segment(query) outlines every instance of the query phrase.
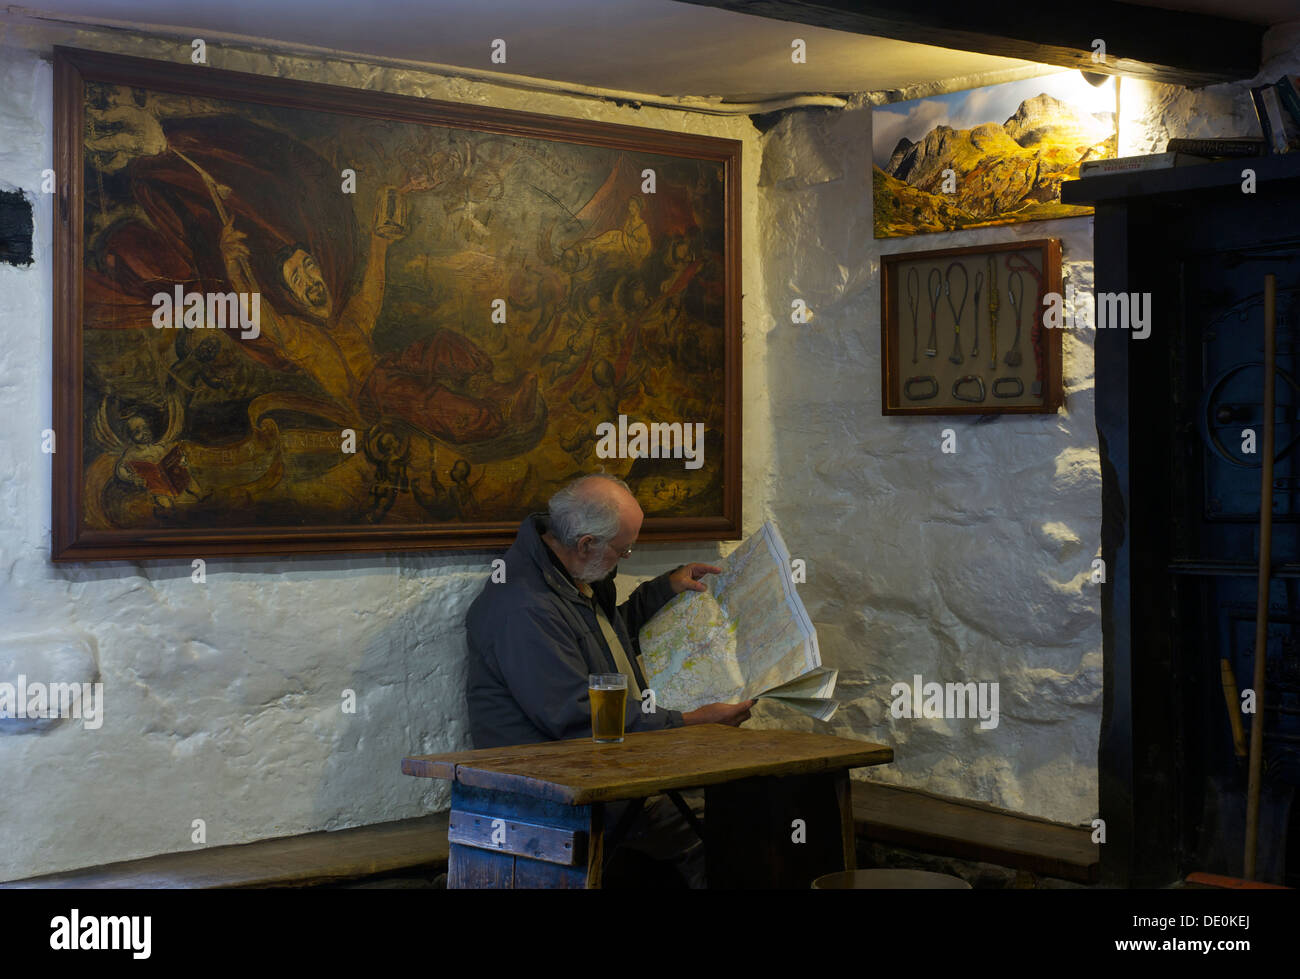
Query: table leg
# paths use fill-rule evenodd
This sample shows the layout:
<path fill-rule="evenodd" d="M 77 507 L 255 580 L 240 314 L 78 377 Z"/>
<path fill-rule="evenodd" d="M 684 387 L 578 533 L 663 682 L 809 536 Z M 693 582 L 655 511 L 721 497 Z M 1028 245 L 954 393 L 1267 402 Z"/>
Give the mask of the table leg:
<path fill-rule="evenodd" d="M 847 769 L 806 775 L 755 778 L 707 786 L 705 810 L 709 888 L 808 888 L 817 876 L 856 867 L 853 823 Z"/>
<path fill-rule="evenodd" d="M 850 771 L 845 769 L 834 773 L 834 789 L 839 810 L 843 870 L 856 870 L 856 832 L 852 806 Z"/>
<path fill-rule="evenodd" d="M 448 889 L 473 888 L 593 888 L 601 885 L 604 844 L 604 805 L 571 806 L 514 793 L 481 789 L 453 783 L 448 835 L 450 843 Z"/>
<path fill-rule="evenodd" d="M 597 889 L 603 887 L 603 870 L 605 859 L 605 814 L 606 808 L 604 803 L 594 803 L 589 806 L 579 807 L 589 811 L 588 841 L 587 845 L 584 887 L 588 889 Z"/>

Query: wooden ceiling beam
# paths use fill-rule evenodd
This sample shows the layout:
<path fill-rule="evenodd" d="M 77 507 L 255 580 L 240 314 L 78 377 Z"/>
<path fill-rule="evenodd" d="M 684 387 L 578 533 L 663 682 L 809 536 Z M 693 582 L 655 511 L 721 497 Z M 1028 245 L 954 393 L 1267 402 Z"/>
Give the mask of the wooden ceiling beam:
<path fill-rule="evenodd" d="M 1259 70 L 1263 27 L 1222 17 L 1139 6 L 1108 0 L 1006 3 L 971 0 L 781 0 L 679 0 L 688 3 L 854 33 L 1105 73 L 1137 76 L 1156 81 L 1193 87 L 1252 78 Z M 1095 38 L 1105 42 L 1105 63 L 1093 61 Z"/>

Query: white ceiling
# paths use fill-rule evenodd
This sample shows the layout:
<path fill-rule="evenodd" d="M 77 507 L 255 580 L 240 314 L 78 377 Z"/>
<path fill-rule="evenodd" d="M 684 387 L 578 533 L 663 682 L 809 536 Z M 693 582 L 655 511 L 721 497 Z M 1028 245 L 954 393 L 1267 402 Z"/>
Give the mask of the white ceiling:
<path fill-rule="evenodd" d="M 249 0 L 36 0 L 29 6 L 10 6 L 11 13 L 169 29 L 208 40 L 242 38 L 307 46 L 369 58 L 501 72 L 645 95 L 719 96 L 738 101 L 770 99 L 798 93 L 846 93 L 888 90 L 970 76 L 988 76 L 989 81 L 1032 69 L 1028 62 L 840 32 L 665 0 Z M 1192 9 L 1265 23 L 1300 17 L 1300 0 L 1142 0 L 1150 5 Z M 490 62 L 490 44 L 496 37 L 506 40 L 507 64 Z M 791 62 L 791 40 L 798 37 L 807 43 L 807 64 Z"/>
<path fill-rule="evenodd" d="M 37 0 L 22 9 L 28 16 L 40 12 L 92 22 L 121 22 L 194 31 L 194 36 L 218 34 L 299 44 L 375 58 L 503 72 L 647 95 L 719 96 L 741 101 L 773 98 L 795 93 L 846 93 L 883 90 L 956 77 L 1025 68 L 1028 62 L 851 34 L 664 0 L 259 0 Z M 490 44 L 496 37 L 507 41 L 507 64 L 491 64 Z M 791 41 L 796 37 L 807 41 L 807 64 L 791 63 Z"/>

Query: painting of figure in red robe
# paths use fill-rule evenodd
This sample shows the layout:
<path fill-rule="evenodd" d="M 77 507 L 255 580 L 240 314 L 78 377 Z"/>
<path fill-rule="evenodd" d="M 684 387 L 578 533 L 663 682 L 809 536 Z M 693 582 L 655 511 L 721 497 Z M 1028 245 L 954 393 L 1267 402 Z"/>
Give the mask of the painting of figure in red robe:
<path fill-rule="evenodd" d="M 136 533 L 153 542 L 204 533 L 247 534 L 248 551 L 257 551 L 255 531 L 391 531 L 512 527 L 575 475 L 601 469 L 626 479 L 641 503 L 652 539 L 657 520 L 722 525 L 728 460 L 738 461 L 728 414 L 738 340 L 728 267 L 727 160 L 471 126 L 191 94 L 86 78 L 81 106 L 81 296 L 75 314 L 82 355 L 78 534 Z M 446 539 L 426 535 L 411 546 L 445 546 Z"/>

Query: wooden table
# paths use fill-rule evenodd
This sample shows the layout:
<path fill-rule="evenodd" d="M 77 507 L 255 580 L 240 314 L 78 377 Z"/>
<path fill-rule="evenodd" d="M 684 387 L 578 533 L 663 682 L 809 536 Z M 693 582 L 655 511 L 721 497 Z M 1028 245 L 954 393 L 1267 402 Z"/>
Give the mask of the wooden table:
<path fill-rule="evenodd" d="M 405 758 L 401 770 L 408 775 L 452 780 L 448 887 L 577 888 L 600 886 L 605 850 L 607 803 L 642 798 L 672 789 L 705 787 L 707 873 L 710 887 L 806 887 L 820 874 L 856 868 L 849 769 L 892 762 L 891 747 L 809 732 L 755 730 L 710 724 L 628 735 L 622 744 L 595 744 L 590 738 Z"/>

